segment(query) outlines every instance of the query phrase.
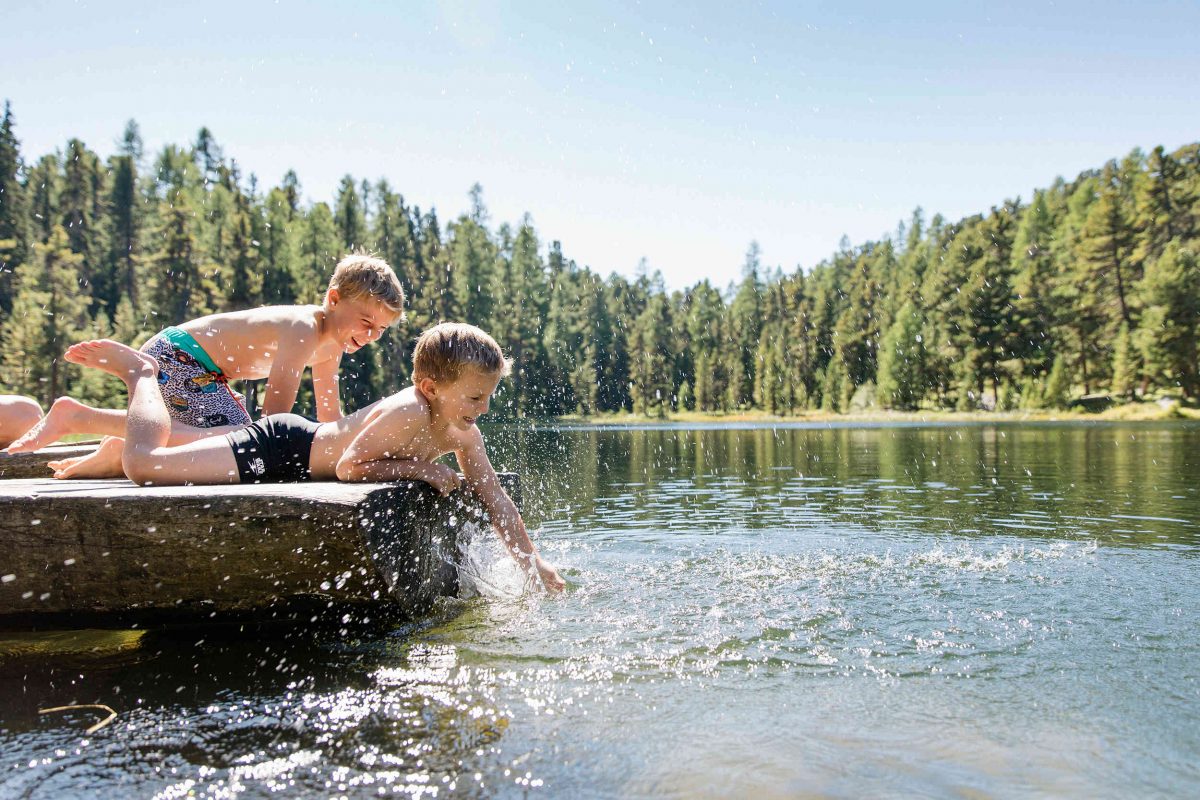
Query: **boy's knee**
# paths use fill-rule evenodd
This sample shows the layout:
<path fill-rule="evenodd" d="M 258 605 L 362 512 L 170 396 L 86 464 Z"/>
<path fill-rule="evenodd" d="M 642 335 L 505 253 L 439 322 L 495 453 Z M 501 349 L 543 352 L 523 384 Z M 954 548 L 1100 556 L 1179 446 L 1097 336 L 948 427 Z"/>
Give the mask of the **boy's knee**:
<path fill-rule="evenodd" d="M 139 456 L 135 453 L 130 453 L 130 448 L 127 447 L 122 459 L 122 468 L 127 478 L 137 484 L 143 486 L 152 485 L 155 481 L 155 470 L 152 462 Z"/>

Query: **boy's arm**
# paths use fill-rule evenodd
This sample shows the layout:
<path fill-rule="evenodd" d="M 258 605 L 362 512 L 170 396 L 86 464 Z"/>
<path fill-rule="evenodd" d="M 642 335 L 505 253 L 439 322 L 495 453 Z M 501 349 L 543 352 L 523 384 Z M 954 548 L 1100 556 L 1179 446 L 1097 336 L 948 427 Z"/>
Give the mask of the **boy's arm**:
<path fill-rule="evenodd" d="M 274 362 L 269 373 L 262 406 L 262 416 L 278 413 L 291 412 L 295 403 L 303 371 L 307 361 L 312 352 L 315 334 L 304 326 L 294 326 L 281 331 Z"/>
<path fill-rule="evenodd" d="M 464 445 L 456 453 L 467 487 L 483 502 L 494 527 L 510 554 L 526 573 L 538 575 L 547 590 L 556 592 L 565 588 L 565 582 L 554 567 L 540 556 L 535 546 L 529 537 L 521 514 L 501 485 L 487 455 L 482 436 L 478 428 L 466 432 Z"/>
<path fill-rule="evenodd" d="M 425 481 L 445 496 L 459 486 L 458 474 L 445 465 L 404 456 L 408 446 L 424 421 L 424 409 L 390 408 L 379 412 L 353 440 L 336 465 L 337 479 L 344 481 L 382 481 L 412 479 Z"/>
<path fill-rule="evenodd" d="M 317 363 L 312 364 L 311 369 L 317 420 L 321 422 L 331 422 L 342 418 L 343 414 L 340 397 L 339 369 L 341 357 L 339 354 L 333 358 Z"/>

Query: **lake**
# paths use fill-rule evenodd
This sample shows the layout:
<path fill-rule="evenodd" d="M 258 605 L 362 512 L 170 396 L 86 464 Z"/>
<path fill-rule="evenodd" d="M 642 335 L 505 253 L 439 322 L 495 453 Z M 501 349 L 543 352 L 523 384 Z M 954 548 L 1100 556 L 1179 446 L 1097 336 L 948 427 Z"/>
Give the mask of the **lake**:
<path fill-rule="evenodd" d="M 427 620 L 374 634 L 300 631 L 247 635 L 234 630 L 0 634 L 0 796 L 427 797 L 1045 797 L 1196 796 L 1200 780 L 1200 426 L 1185 424 L 662 426 L 627 428 L 490 428 L 495 464 L 523 474 L 526 518 L 546 556 L 561 567 L 571 586 L 561 598 L 521 592 L 521 579 L 485 531 L 465 553 L 464 598 L 448 600 Z M 101 702 L 119 711 L 115 722 L 89 736 L 84 730 L 104 714 L 84 711 L 38 715 L 38 707 Z"/>

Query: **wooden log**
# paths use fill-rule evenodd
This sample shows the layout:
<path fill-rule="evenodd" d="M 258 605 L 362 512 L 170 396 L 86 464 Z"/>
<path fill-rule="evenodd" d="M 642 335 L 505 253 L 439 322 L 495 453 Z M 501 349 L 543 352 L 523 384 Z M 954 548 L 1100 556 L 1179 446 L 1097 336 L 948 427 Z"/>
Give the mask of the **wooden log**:
<path fill-rule="evenodd" d="M 479 500 L 461 491 L 444 498 L 423 482 L 372 484 L 330 482 L 221 486 L 139 487 L 126 480 L 67 481 L 22 479 L 0 481 L 0 627 L 26 629 L 115 624 L 151 625 L 209 620 L 336 619 L 359 622 L 411 616 L 425 611 L 438 596 L 457 592 L 456 563 L 461 532 L 468 521 L 487 522 Z M 515 502 L 521 502 L 517 475 L 500 476 Z"/>
<path fill-rule="evenodd" d="M 47 465 L 49 461 L 84 455 L 95 450 L 95 443 L 84 443 L 86 444 L 55 445 L 28 453 L 11 454 L 0 452 L 0 478 L 5 479 L 34 478 L 48 478 L 52 475 Z"/>

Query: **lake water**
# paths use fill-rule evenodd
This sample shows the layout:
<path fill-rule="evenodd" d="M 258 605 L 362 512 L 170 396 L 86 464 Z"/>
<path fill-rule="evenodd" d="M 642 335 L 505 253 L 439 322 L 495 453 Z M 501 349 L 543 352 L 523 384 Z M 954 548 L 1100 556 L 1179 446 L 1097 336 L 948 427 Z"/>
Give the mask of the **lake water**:
<path fill-rule="evenodd" d="M 0 635 L 0 796 L 435 797 L 1046 797 L 1197 796 L 1200 780 L 1200 427 L 1185 425 L 1042 425 L 719 428 L 489 430 L 497 465 L 523 473 L 526 516 L 547 556 L 562 567 L 571 588 L 557 599 L 521 593 L 514 571 L 488 539 L 471 545 L 466 580 L 481 596 L 449 601 L 428 621 L 368 636 L 301 632 L 269 637 L 215 631 L 156 634 L 84 632 L 42 636 Z M 108 703 L 120 716 L 93 736 L 84 733 L 95 712 L 38 715 L 36 708 L 71 703 Z"/>

